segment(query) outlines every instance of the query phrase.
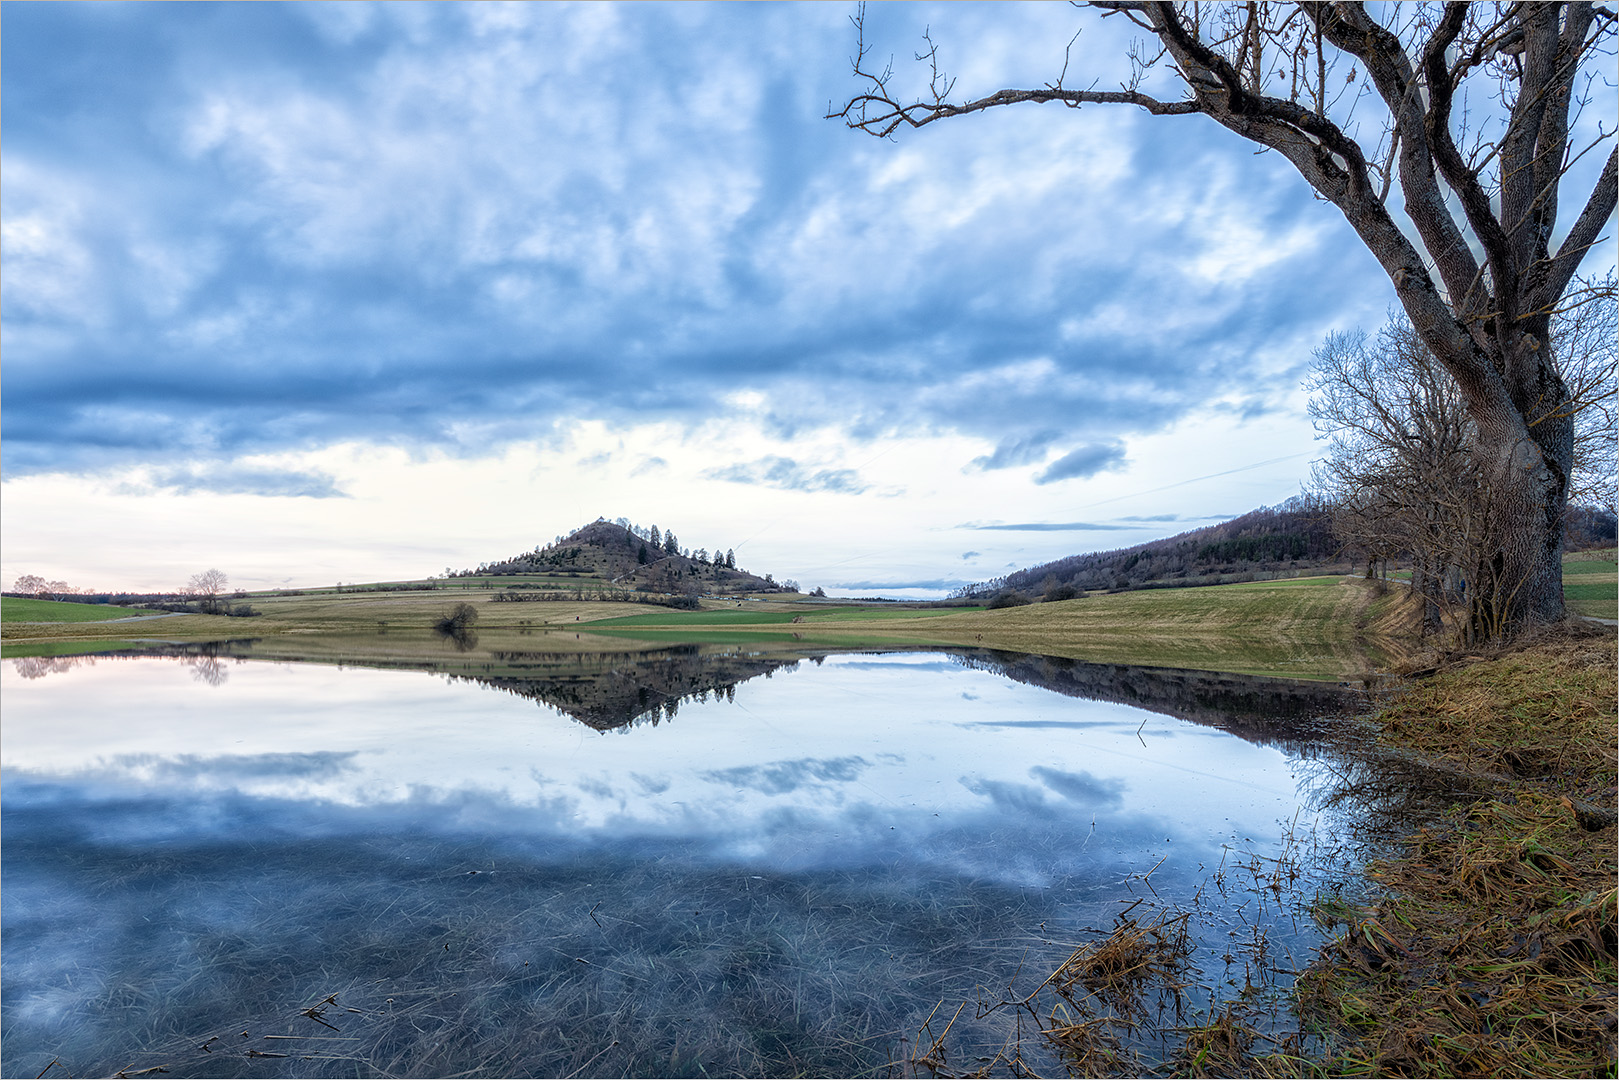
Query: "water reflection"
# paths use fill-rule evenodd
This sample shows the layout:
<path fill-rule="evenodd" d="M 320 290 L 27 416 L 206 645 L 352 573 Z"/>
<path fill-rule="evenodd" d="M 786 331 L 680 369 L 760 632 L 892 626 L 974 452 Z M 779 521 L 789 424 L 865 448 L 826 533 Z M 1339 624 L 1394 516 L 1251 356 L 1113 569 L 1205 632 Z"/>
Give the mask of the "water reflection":
<path fill-rule="evenodd" d="M 970 652 L 801 656 L 696 645 L 614 657 L 537 651 L 490 657 L 495 674 L 435 674 L 242 661 L 240 643 L 208 653 L 70 664 L 16 662 L 4 669 L 4 1066 L 7 1075 L 38 1072 L 55 1054 L 74 1053 L 74 1072 L 119 1070 L 144 1047 L 177 1072 L 218 1074 L 219 1060 L 157 1046 L 170 1032 L 275 1034 L 328 994 L 363 1012 L 344 1019 L 365 1040 L 361 1071 L 627 1075 L 832 1073 L 879 1069 L 940 998 L 962 999 L 1066 952 L 1083 927 L 1107 926 L 1121 899 L 1190 897 L 1231 846 L 1274 853 L 1300 813 L 1286 718 L 1317 712 L 1334 690 L 1264 693 L 1256 682 Z M 253 1060 L 275 1075 L 322 1074 L 331 1058 Z M 986 1047 L 1006 1036 L 989 1017 L 958 1031 Z M 197 671 L 226 672 L 230 673 L 199 693 Z M 1248 701 L 1246 719 L 1221 707 Z"/>

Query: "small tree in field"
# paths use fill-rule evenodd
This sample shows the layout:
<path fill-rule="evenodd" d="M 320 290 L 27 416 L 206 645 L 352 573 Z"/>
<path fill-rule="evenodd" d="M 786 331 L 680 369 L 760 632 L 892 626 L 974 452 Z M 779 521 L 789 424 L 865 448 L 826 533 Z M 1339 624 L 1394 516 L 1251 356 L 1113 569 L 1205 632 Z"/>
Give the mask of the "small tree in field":
<path fill-rule="evenodd" d="M 219 596 L 228 588 L 228 576 L 216 568 L 211 568 L 190 577 L 186 592 L 198 598 L 205 612 L 214 613 L 220 605 Z"/>

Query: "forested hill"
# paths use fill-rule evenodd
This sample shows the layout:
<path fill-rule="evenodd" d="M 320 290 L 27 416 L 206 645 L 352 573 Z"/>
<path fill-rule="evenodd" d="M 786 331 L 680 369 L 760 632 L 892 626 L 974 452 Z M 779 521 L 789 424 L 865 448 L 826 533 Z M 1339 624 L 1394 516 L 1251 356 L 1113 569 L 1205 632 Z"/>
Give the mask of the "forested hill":
<path fill-rule="evenodd" d="M 1276 507 L 1263 507 L 1225 522 L 1127 548 L 1070 556 L 966 587 L 957 594 L 979 598 L 1004 595 L 1032 600 L 1067 598 L 1086 591 L 1119 590 L 1170 585 L 1216 584 L 1309 572 L 1346 572 L 1352 568 L 1333 537 L 1330 514 L 1307 499 L 1296 497 Z"/>
<path fill-rule="evenodd" d="M 796 581 L 777 582 L 769 572 L 759 577 L 738 567 L 733 550 L 683 547 L 676 535 L 655 525 L 643 529 L 620 517 L 617 521 L 597 520 L 531 550 L 469 569 L 448 572 L 451 577 L 519 576 L 541 575 L 553 579 L 596 579 L 607 584 L 650 591 L 694 594 L 716 592 L 754 593 L 797 590 Z"/>

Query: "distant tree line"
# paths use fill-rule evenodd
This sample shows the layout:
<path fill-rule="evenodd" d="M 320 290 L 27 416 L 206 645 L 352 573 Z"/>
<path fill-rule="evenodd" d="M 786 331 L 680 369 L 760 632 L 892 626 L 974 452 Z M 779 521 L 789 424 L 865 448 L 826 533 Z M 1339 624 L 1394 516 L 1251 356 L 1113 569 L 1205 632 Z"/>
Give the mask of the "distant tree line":
<path fill-rule="evenodd" d="M 594 601 L 648 604 L 690 610 L 699 607 L 697 597 L 686 594 L 664 594 L 625 590 L 604 589 L 596 590 L 517 586 L 492 595 L 491 601 L 508 603 L 580 601 Z"/>

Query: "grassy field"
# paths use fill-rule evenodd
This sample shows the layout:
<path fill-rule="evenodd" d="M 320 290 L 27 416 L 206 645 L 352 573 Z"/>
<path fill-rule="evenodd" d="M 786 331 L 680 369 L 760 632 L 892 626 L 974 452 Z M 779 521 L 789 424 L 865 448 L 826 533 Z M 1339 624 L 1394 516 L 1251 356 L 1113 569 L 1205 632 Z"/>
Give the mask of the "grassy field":
<path fill-rule="evenodd" d="M 423 590 L 369 586 L 252 594 L 252 604 L 263 614 L 252 618 L 188 615 L 141 624 L 104 624 L 132 612 L 96 605 L 64 605 L 5 598 L 4 656 L 94 652 L 133 635 L 177 642 L 256 638 L 255 654 L 441 667 L 452 651 L 458 665 L 543 648 L 551 652 L 628 651 L 680 643 L 777 645 L 792 642 L 849 648 L 908 644 L 982 647 L 1096 661 L 1322 679 L 1352 678 L 1401 658 L 1402 589 L 1348 578 L 1329 577 L 1094 595 L 1075 600 L 996 610 L 830 602 L 781 593 L 744 601 L 710 599 L 699 612 L 592 599 L 497 603 L 492 598 L 515 582 L 547 580 L 537 575 L 527 578 L 455 579 L 453 589 Z M 1616 589 L 1614 552 L 1580 552 L 1564 564 L 1571 609 L 1613 618 Z M 430 627 L 453 603 L 469 602 L 479 610 L 475 646 L 434 635 Z M 600 585 L 595 579 L 579 579 L 570 585 Z"/>
<path fill-rule="evenodd" d="M 98 622 L 157 613 L 143 609 L 118 607 L 102 604 L 88 604 L 51 601 L 19 597 L 2 597 L 0 601 L 0 621 L 9 622 L 73 623 Z"/>
<path fill-rule="evenodd" d="M 143 636 L 179 643 L 254 638 L 253 655 L 326 660 L 461 669 L 528 652 L 628 651 L 667 646 L 674 642 L 851 648 L 913 644 L 986 647 L 1100 661 L 1325 679 L 1362 675 L 1384 658 L 1378 623 L 1379 601 L 1362 582 L 1318 579 L 1094 596 L 1087 599 L 1001 610 L 837 604 L 776 596 L 750 601 L 710 601 L 695 613 L 605 600 L 493 603 L 496 590 L 306 592 L 302 595 L 264 594 L 252 599 L 261 616 L 251 618 L 187 615 L 140 625 Z M 13 623 L 5 627 L 4 656 L 92 652 L 131 636 L 131 624 Z M 476 644 L 450 641 L 430 630 L 434 622 L 458 601 L 477 607 Z"/>
<path fill-rule="evenodd" d="M 1613 619 L 1619 618 L 1619 564 L 1616 564 L 1615 549 L 1572 553 L 1566 557 L 1563 564 L 1565 600 L 1569 608 L 1579 614 L 1598 618 Z"/>

